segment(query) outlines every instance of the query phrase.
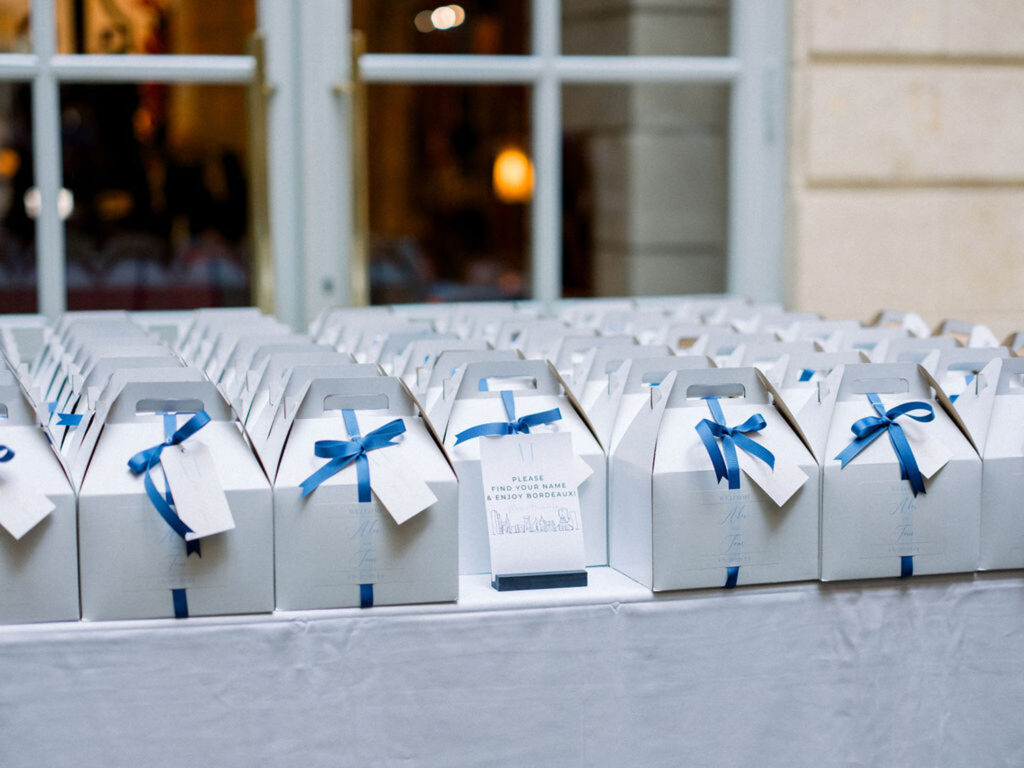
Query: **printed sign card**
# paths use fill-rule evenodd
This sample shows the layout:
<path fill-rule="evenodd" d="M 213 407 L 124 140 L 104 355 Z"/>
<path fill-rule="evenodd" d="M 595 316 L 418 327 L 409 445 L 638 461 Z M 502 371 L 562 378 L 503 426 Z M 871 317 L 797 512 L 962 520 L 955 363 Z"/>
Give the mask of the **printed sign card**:
<path fill-rule="evenodd" d="M 480 447 L 485 507 L 489 537 L 492 584 L 498 590 L 577 586 L 584 586 L 586 582 L 584 545 L 577 479 L 571 435 L 567 433 L 542 433 L 483 438 Z"/>

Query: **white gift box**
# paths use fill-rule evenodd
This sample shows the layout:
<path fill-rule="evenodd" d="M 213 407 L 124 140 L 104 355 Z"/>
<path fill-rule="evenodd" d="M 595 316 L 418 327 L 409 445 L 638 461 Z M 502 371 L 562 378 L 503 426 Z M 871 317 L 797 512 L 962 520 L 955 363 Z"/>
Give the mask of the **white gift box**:
<path fill-rule="evenodd" d="M 317 379 L 308 383 L 285 447 L 274 486 L 277 607 L 288 610 L 449 601 L 458 597 L 458 490 L 456 477 L 435 435 L 419 414 L 414 400 L 397 378 Z M 390 445 L 366 452 L 371 498 L 359 501 L 358 470 L 354 461 L 332 474 L 303 499 L 301 484 L 329 461 L 314 454 L 317 441 L 349 441 L 348 420 L 353 417 L 363 439 L 398 418 L 405 429 Z"/>
<path fill-rule="evenodd" d="M 581 331 L 575 331 L 562 321 L 556 319 L 516 318 L 511 320 L 506 320 L 502 325 L 495 343 L 496 349 L 515 349 L 520 351 L 526 359 L 553 360 L 563 337 L 570 335 L 580 335 Z"/>
<path fill-rule="evenodd" d="M 917 337 L 885 339 L 878 342 L 868 355 L 869 361 L 873 363 L 918 363 L 929 369 L 933 368 L 938 359 L 938 355 L 943 351 L 953 349 L 958 346 L 957 342 L 952 336 L 932 336 L 921 338 Z"/>
<path fill-rule="evenodd" d="M 551 360 L 559 374 L 571 390 L 578 396 L 587 380 L 593 362 L 596 358 L 599 349 L 611 347 L 617 348 L 637 346 L 635 338 L 625 334 L 613 334 L 604 336 L 582 335 L 570 335 L 562 337 L 554 356 Z"/>
<path fill-rule="evenodd" d="M 399 375 L 405 364 L 405 355 L 410 352 L 414 343 L 430 340 L 453 346 L 459 342 L 458 337 L 453 334 L 445 334 L 432 332 L 424 330 L 402 331 L 390 333 L 382 342 L 380 351 L 376 362 L 380 365 L 385 375 Z"/>
<path fill-rule="evenodd" d="M 179 337 L 175 349 L 185 360 L 192 361 L 197 355 L 200 344 L 215 332 L 215 328 L 223 327 L 229 324 L 259 322 L 265 317 L 259 309 L 254 307 L 244 307 L 240 308 L 219 308 L 194 310 L 191 314 L 191 319 L 184 331 Z"/>
<path fill-rule="evenodd" d="M 942 350 L 938 356 L 934 356 L 923 365 L 938 382 L 957 410 L 963 417 L 970 433 L 978 442 L 980 447 L 984 442 L 984 438 L 976 429 L 988 427 L 969 422 L 960 407 L 967 404 L 967 398 L 960 406 L 960 397 L 969 393 L 978 394 L 978 383 L 977 376 L 993 359 L 1013 357 L 1007 346 L 979 348 L 959 347 Z"/>
<path fill-rule="evenodd" d="M 996 347 L 1000 345 L 999 341 L 990 329 L 985 325 L 950 319 L 942 321 L 932 334 L 937 337 L 953 337 L 959 345 L 975 348 Z"/>
<path fill-rule="evenodd" d="M 778 392 L 781 399 L 820 465 L 826 458 L 825 452 L 832 416 L 844 365 L 864 362 L 863 354 L 849 349 L 836 352 L 796 352 L 788 355 L 781 381 L 769 380 Z"/>
<path fill-rule="evenodd" d="M 423 403 L 433 367 L 439 355 L 449 351 L 484 351 L 490 348 L 488 342 L 482 339 L 460 339 L 453 341 L 447 338 L 428 338 L 415 341 L 408 346 L 401 356 L 394 360 L 394 375 L 399 376 L 414 395 L 419 402 Z"/>
<path fill-rule="evenodd" d="M 1021 500 L 1024 496 L 1024 369 L 1024 359 L 1005 356 L 1005 348 L 989 349 L 955 349 L 945 355 L 939 372 L 948 371 L 945 366 L 949 359 L 972 353 L 975 358 L 970 367 L 978 369 L 970 386 L 961 393 L 954 406 L 982 450 L 982 484 L 980 544 L 978 568 L 982 570 L 1024 568 L 1024 516 L 1021 512 Z M 980 353 L 996 353 L 1001 349 L 1004 354 L 993 357 L 982 366 Z"/>
<path fill-rule="evenodd" d="M 719 335 L 731 334 L 735 332 L 731 326 L 722 324 L 710 325 L 692 322 L 684 322 L 682 323 L 673 323 L 666 326 L 663 334 L 653 341 L 656 343 L 663 343 L 667 345 L 677 354 L 704 354 L 707 336 L 714 334 Z"/>
<path fill-rule="evenodd" d="M 434 359 L 428 375 L 419 374 L 428 380 L 421 402 L 427 417 L 439 434 L 444 434 L 447 423 L 461 379 L 461 368 L 471 362 L 522 360 L 522 355 L 518 350 L 508 349 L 504 350 L 489 349 L 485 350 L 451 350 L 443 352 Z"/>
<path fill-rule="evenodd" d="M 310 382 L 318 379 L 333 378 L 345 379 L 374 378 L 382 375 L 379 366 L 372 364 L 345 363 L 339 364 L 314 363 L 314 364 L 294 366 L 286 371 L 280 389 L 273 387 L 257 396 L 244 429 L 249 441 L 268 477 L 274 477 L 292 426 L 299 412 L 300 402 L 306 397 Z"/>
<path fill-rule="evenodd" d="M 923 367 L 910 363 L 876 364 L 845 365 L 826 445 L 822 497 L 822 580 L 833 580 L 974 571 L 978 565 L 982 463 L 964 425 L 937 383 Z M 838 457 L 856 437 L 850 428 L 861 419 L 879 417 L 867 394 L 877 394 L 886 413 L 900 405 L 917 402 L 928 406 L 893 418 L 910 447 L 923 480 L 925 492 L 914 494 L 909 480 L 901 477 L 901 466 L 892 440 L 893 427 L 881 429 L 877 437 L 843 467 Z M 935 414 L 932 421 L 916 421 L 912 416 L 927 418 L 928 412 Z"/>
<path fill-rule="evenodd" d="M 262 359 L 254 369 L 239 374 L 232 384 L 230 402 L 244 425 L 267 404 L 275 405 L 279 400 L 288 380 L 290 368 L 320 365 L 331 369 L 355 364 L 350 355 L 317 344 L 308 351 L 294 352 L 272 352 Z"/>
<path fill-rule="evenodd" d="M 646 401 L 613 444 L 609 460 L 610 565 L 656 591 L 816 579 L 818 574 L 818 465 L 792 425 L 770 400 L 770 385 L 755 368 L 675 370 L 648 391 Z M 697 428 L 705 420 L 717 419 L 707 398 L 714 398 L 728 427 L 737 427 L 760 415 L 765 425 L 747 436 L 773 455 L 774 470 L 738 448 L 738 488 L 718 479 L 709 451 Z"/>
<path fill-rule="evenodd" d="M 799 355 L 812 354 L 818 349 L 814 342 L 807 340 L 795 342 L 781 342 L 777 341 L 760 344 L 752 344 L 744 345 L 737 367 L 754 367 L 761 371 L 773 386 L 778 387 L 789 365 L 791 355 Z"/>
<path fill-rule="evenodd" d="M 91 620 L 164 617 L 269 612 L 274 608 L 273 573 L 273 515 L 271 487 L 216 387 L 208 381 L 142 382 L 126 383 L 102 414 L 103 422 L 79 493 L 80 580 L 83 618 Z M 178 447 L 167 446 L 152 473 L 154 486 L 164 492 L 162 470 L 173 450 L 198 457 L 196 469 L 206 481 L 191 481 L 174 493 L 211 484 L 222 489 L 235 527 L 200 539 L 200 555 L 188 554 L 184 540 L 163 519 L 146 492 L 143 476 L 132 474 L 127 463 L 136 453 L 164 443 L 167 430 L 162 413 L 175 412 L 175 429 L 183 427 L 195 412 L 204 410 L 212 420 Z M 216 494 L 205 492 L 200 501 L 212 502 Z"/>
<path fill-rule="evenodd" d="M 917 337 L 926 337 L 931 335 L 931 330 L 921 316 L 915 313 L 895 310 L 881 310 L 869 325 L 878 327 L 899 328 L 906 329 L 910 335 Z"/>
<path fill-rule="evenodd" d="M 567 433 L 571 435 L 578 476 L 590 475 L 578 486 L 584 541 L 585 564 L 589 566 L 607 564 L 606 467 L 605 453 L 570 393 L 564 388 L 555 371 L 546 361 L 513 361 L 474 362 L 458 369 L 455 391 L 446 394 L 451 409 L 444 432 L 444 442 L 459 478 L 459 554 L 460 574 L 489 573 L 490 565 L 487 524 L 484 506 L 484 493 L 480 462 L 480 441 L 488 438 L 469 439 L 456 446 L 458 433 L 477 425 L 509 420 L 499 392 L 503 389 L 513 391 L 516 416 L 521 417 L 558 408 L 561 418 L 549 424 L 534 428 L 532 432 Z M 481 390 L 482 382 L 487 382 L 487 390 Z"/>
<path fill-rule="evenodd" d="M 62 466 L 53 452 L 36 420 L 34 412 L 13 376 L 0 360 L 0 443 L 2 456 L 12 452 L 14 456 L 0 463 L 0 517 L 12 530 L 0 529 L 0 624 L 49 621 L 77 620 L 79 616 L 78 581 L 78 555 L 74 492 Z"/>

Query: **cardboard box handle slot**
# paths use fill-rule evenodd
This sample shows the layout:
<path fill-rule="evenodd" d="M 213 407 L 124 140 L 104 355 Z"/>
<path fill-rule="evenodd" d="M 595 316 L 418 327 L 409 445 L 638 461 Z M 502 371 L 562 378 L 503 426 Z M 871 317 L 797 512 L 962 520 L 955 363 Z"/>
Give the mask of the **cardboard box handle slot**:
<path fill-rule="evenodd" d="M 197 413 L 205 409 L 202 401 L 193 398 L 178 400 L 150 399 L 143 399 L 136 402 L 135 414 L 167 413 Z"/>
<path fill-rule="evenodd" d="M 347 410 L 386 410 L 390 408 L 390 399 L 385 393 L 376 394 L 332 394 L 325 397 L 323 403 L 323 412 Z"/>
<path fill-rule="evenodd" d="M 742 398 L 746 397 L 746 390 L 744 385 L 739 383 L 722 383 L 720 384 L 692 384 L 687 388 L 686 395 L 687 399 L 701 399 L 711 397 L 738 398 Z"/>
<path fill-rule="evenodd" d="M 478 382 L 478 391 L 482 392 L 508 390 L 514 391 L 537 390 L 537 378 L 528 376 L 496 376 L 481 378 Z"/>
<path fill-rule="evenodd" d="M 903 378 L 860 378 L 852 381 L 850 391 L 855 394 L 866 394 L 870 393 L 883 394 L 888 394 L 905 393 L 909 392 L 910 386 L 908 380 Z"/>

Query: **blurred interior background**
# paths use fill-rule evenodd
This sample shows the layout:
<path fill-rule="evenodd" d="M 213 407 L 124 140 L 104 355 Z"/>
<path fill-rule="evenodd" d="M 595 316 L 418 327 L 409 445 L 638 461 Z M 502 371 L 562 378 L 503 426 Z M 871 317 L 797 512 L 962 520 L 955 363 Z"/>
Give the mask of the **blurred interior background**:
<path fill-rule="evenodd" d="M 540 298 L 736 291 L 833 316 L 867 318 L 882 306 L 990 323 L 1001 334 L 1024 326 L 1024 15 L 1024 3 L 995 0 L 892 0 L 883 4 L 817 0 L 469 0 L 447 6 L 415 0 L 219 0 L 0 0 L 0 313 L 103 308 L 166 309 L 258 303 L 299 325 L 327 304 Z M 251 40 L 259 32 L 266 57 Z"/>

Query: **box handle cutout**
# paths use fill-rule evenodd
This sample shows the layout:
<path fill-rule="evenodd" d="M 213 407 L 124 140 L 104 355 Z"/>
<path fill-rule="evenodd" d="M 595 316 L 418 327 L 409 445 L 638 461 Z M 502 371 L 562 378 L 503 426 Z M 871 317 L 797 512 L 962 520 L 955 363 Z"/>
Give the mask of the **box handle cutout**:
<path fill-rule="evenodd" d="M 167 399 L 143 399 L 136 402 L 135 414 L 184 413 L 197 413 L 205 408 L 202 401 L 194 398 L 177 400 Z"/>
<path fill-rule="evenodd" d="M 688 387 L 686 393 L 687 399 L 702 399 L 710 397 L 727 398 L 742 398 L 746 396 L 744 385 L 739 383 L 725 383 L 721 384 L 693 384 Z"/>
<path fill-rule="evenodd" d="M 489 392 L 506 390 L 513 391 L 537 390 L 537 378 L 528 376 L 498 376 L 478 379 L 478 391 L 483 392 Z"/>
<path fill-rule="evenodd" d="M 353 394 L 335 394 L 327 395 L 324 399 L 323 409 L 324 413 L 346 410 L 387 410 L 389 406 L 389 397 L 383 393 L 359 395 Z"/>
<path fill-rule="evenodd" d="M 866 394 L 870 393 L 883 394 L 890 394 L 905 393 L 909 392 L 910 387 L 907 379 L 894 377 L 892 378 L 864 378 L 854 379 L 851 383 L 850 389 L 853 394 Z"/>

